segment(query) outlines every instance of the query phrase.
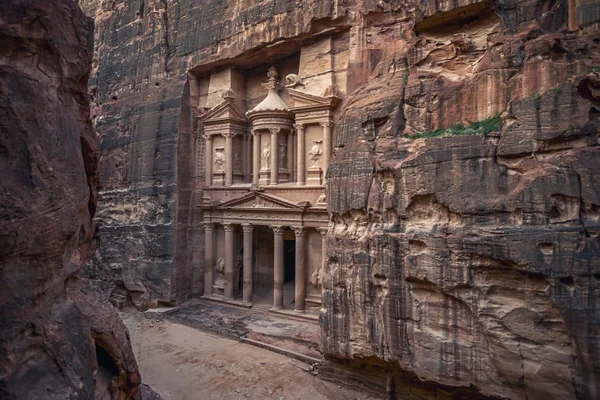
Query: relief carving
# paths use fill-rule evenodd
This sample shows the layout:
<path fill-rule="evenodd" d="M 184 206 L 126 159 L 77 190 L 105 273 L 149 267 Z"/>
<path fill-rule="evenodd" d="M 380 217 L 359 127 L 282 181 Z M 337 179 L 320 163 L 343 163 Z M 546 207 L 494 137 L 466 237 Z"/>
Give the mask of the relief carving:
<path fill-rule="evenodd" d="M 313 145 L 311 149 L 308 153 L 312 162 L 311 168 L 312 167 L 317 167 L 319 166 L 319 162 L 322 154 L 322 140 L 313 140 Z"/>
<path fill-rule="evenodd" d="M 280 143 L 279 146 L 279 159 L 282 167 L 285 166 L 287 167 L 287 144 L 283 143 Z"/>
<path fill-rule="evenodd" d="M 271 151 L 270 144 L 267 143 L 267 144 L 263 150 L 261 158 L 262 165 L 262 169 L 265 170 L 269 169 L 271 157 Z"/>
<path fill-rule="evenodd" d="M 233 165 L 235 170 L 237 171 L 241 171 L 241 150 L 237 149 L 233 152 Z"/>
<path fill-rule="evenodd" d="M 224 171 L 226 161 L 224 153 L 224 148 L 222 147 L 216 147 L 215 150 L 214 159 L 213 164 L 214 162 L 215 170 L 216 172 L 220 172 Z"/>
<path fill-rule="evenodd" d="M 288 88 L 294 88 L 297 86 L 301 86 L 305 87 L 306 85 L 299 76 L 300 75 L 294 74 L 289 74 L 285 77 L 286 83 L 285 87 Z"/>

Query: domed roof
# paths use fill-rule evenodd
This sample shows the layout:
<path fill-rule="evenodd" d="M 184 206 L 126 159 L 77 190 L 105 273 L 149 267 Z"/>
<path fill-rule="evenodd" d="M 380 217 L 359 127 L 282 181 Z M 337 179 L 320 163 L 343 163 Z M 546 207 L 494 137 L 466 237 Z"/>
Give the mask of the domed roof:
<path fill-rule="evenodd" d="M 260 103 L 246 114 L 251 114 L 261 111 L 289 111 L 289 105 L 278 95 L 278 73 L 275 67 L 270 67 L 267 75 L 269 80 L 262 85 L 268 90 L 267 96 Z"/>
<path fill-rule="evenodd" d="M 269 90 L 266 98 L 261 101 L 257 106 L 253 108 L 250 112 L 260 111 L 283 110 L 289 110 L 289 106 L 286 103 L 278 94 L 276 90 Z"/>

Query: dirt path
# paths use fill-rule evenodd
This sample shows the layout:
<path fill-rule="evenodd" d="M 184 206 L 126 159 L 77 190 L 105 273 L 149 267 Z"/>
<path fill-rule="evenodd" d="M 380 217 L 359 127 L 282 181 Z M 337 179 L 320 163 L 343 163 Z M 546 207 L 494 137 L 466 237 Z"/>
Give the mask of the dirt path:
<path fill-rule="evenodd" d="M 278 354 L 249 345 L 211 335 L 195 329 L 166 321 L 156 322 L 143 318 L 143 314 L 129 311 L 122 314 L 123 319 L 129 330 L 133 347 L 144 382 L 149 385 L 166 400 L 253 399 L 349 400 L 356 399 L 374 399 L 365 395 L 316 378 L 301 369 L 307 365 Z"/>

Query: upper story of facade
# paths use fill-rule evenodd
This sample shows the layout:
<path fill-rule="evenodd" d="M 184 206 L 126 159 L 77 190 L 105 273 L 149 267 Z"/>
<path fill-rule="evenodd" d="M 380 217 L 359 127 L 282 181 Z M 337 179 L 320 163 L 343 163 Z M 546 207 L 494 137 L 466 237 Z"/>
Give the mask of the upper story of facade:
<path fill-rule="evenodd" d="M 203 175 L 203 205 L 223 203 L 247 195 L 249 191 L 260 191 L 267 195 L 307 207 L 325 207 L 324 188 L 326 173 L 332 154 L 332 133 L 338 106 L 344 96 L 348 55 L 348 36 L 342 33 L 315 39 L 288 55 L 256 60 L 244 65 L 244 60 L 211 69 L 199 77 L 197 93 L 199 105 L 197 159 L 201 159 L 197 176 Z"/>

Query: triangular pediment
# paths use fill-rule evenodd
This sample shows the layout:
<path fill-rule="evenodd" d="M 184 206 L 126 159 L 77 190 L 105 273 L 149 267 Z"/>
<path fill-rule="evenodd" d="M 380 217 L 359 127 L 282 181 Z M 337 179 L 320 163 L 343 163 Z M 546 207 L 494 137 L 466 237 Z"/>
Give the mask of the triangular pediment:
<path fill-rule="evenodd" d="M 232 99 L 227 99 L 221 103 L 210 110 L 202 116 L 202 120 L 206 123 L 210 123 L 211 121 L 220 122 L 224 120 L 233 120 L 246 121 L 247 119 L 244 113 L 237 107 Z"/>
<path fill-rule="evenodd" d="M 294 102 L 294 108 L 303 107 L 319 107 L 330 108 L 335 106 L 339 100 L 337 97 L 323 97 L 310 94 L 293 89 L 287 89 L 288 93 Z"/>
<path fill-rule="evenodd" d="M 304 207 L 279 197 L 258 192 L 251 192 L 244 196 L 224 202 L 217 207 L 220 209 L 277 209 L 279 210 L 284 209 L 296 211 L 300 211 L 304 209 Z"/>

